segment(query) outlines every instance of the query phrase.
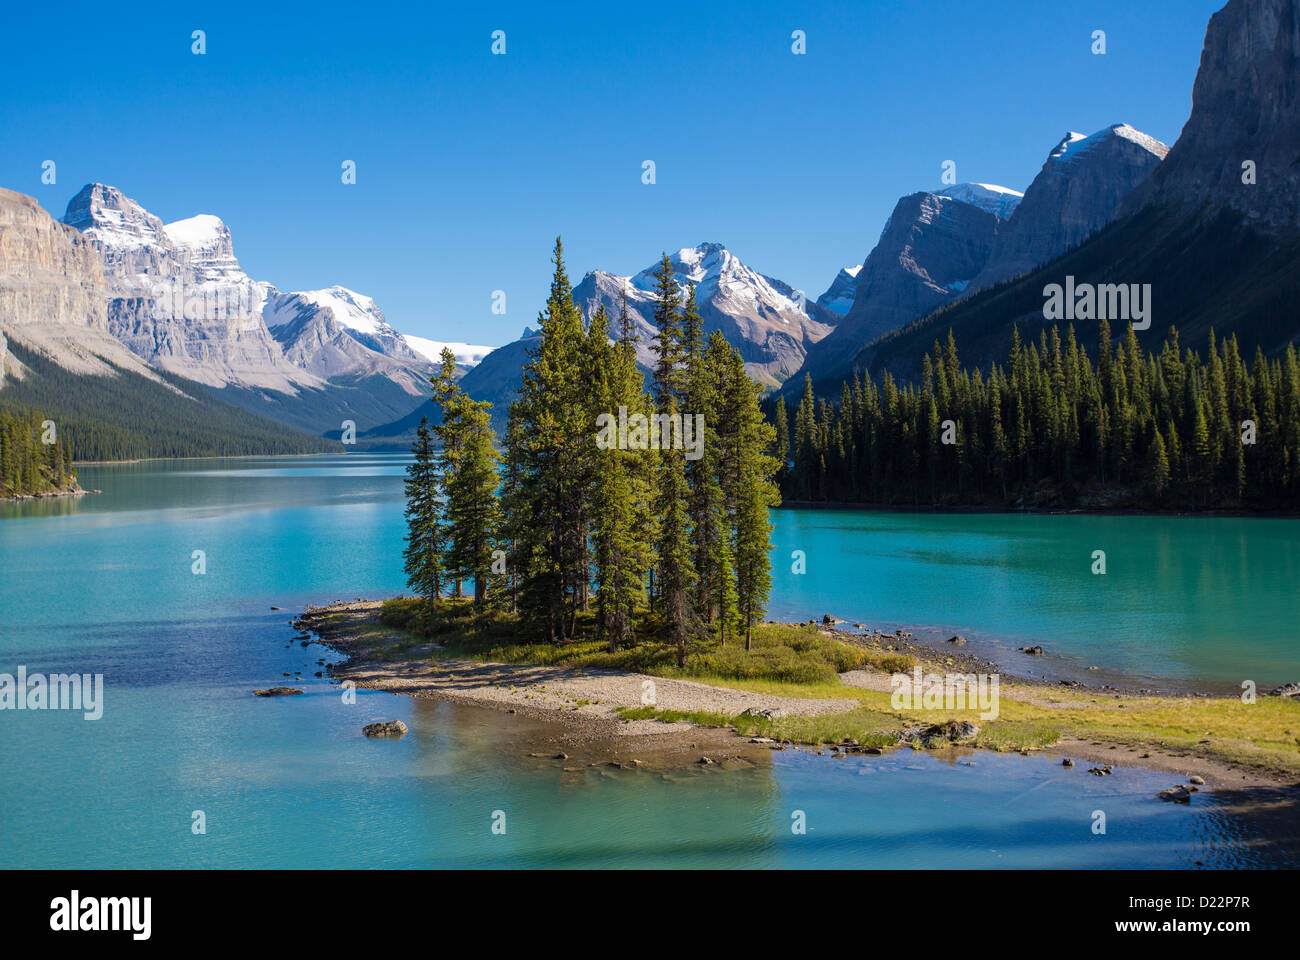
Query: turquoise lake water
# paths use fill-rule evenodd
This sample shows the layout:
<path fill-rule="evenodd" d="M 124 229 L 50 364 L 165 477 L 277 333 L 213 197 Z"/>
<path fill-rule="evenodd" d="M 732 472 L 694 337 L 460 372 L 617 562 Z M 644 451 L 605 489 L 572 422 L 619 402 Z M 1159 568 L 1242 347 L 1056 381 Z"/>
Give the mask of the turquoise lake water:
<path fill-rule="evenodd" d="M 402 456 L 357 454 L 335 457 L 156 462 L 81 469 L 82 484 L 104 493 L 75 500 L 0 505 L 0 671 L 103 673 L 104 716 L 92 722 L 73 712 L 0 711 L 0 867 L 191 867 L 546 866 L 1127 867 L 1280 865 L 1291 855 L 1252 840 L 1262 827 L 1206 794 L 1186 808 L 1153 799 L 1174 777 L 1121 767 L 1110 778 L 1063 770 L 1056 757 L 977 753 L 956 763 L 909 751 L 839 760 L 802 751 L 774 752 L 754 769 L 603 770 L 569 773 L 526 755 L 547 728 L 514 715 L 361 690 L 352 706 L 315 673 L 321 648 L 293 644 L 289 620 L 304 604 L 401 592 Z M 830 613 L 876 626 L 906 626 L 925 636 L 963 632 L 975 648 L 1028 672 L 1102 671 L 1209 689 L 1300 678 L 1297 521 L 1276 519 L 959 515 L 777 510 L 773 619 L 798 619 Z M 395 742 L 366 741 L 359 727 L 377 718 L 402 718 L 412 732 Z M 305 696 L 268 701 L 250 694 L 300 670 Z M 1041 642 L 1049 656 L 1026 666 L 1015 646 Z M 1090 573 L 1096 549 L 1107 551 L 1106 575 Z M 792 812 L 805 812 L 807 834 L 791 833 Z M 807 573 L 791 573 L 793 550 L 804 550 Z M 1105 836 L 1091 832 L 1096 809 L 1108 817 Z M 205 552 L 206 574 L 192 573 L 193 551 Z M 192 814 L 206 815 L 207 834 L 191 833 Z M 506 814 L 505 836 L 490 830 L 497 809 Z"/>

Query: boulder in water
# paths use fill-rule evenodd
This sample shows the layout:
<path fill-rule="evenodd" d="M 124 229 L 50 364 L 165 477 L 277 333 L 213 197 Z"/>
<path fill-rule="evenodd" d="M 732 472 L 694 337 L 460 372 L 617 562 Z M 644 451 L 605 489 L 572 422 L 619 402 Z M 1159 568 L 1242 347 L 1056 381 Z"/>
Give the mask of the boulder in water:
<path fill-rule="evenodd" d="M 399 737 L 406 733 L 408 729 L 406 724 L 400 720 L 395 720 L 386 722 L 382 721 L 366 725 L 362 731 L 365 736 L 373 738 L 378 737 Z"/>

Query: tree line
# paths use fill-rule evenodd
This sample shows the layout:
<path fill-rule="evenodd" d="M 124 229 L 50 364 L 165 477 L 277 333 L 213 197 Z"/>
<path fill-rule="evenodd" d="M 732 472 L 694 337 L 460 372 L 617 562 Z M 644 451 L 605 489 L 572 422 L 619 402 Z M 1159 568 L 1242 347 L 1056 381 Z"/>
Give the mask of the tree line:
<path fill-rule="evenodd" d="M 0 497 L 14 497 L 65 492 L 76 488 L 76 476 L 72 468 L 71 452 L 67 440 L 59 437 L 56 425 L 34 410 L 0 408 Z"/>
<path fill-rule="evenodd" d="M 682 666 L 692 642 L 726 642 L 750 631 L 763 617 L 771 586 L 769 509 L 777 504 L 775 432 L 761 414 L 760 389 L 747 375 L 741 356 L 718 331 L 705 339 L 693 287 L 683 297 L 666 254 L 657 271 L 651 383 L 636 362 L 638 337 L 624 301 L 615 331 L 603 306 L 584 324 L 556 241 L 551 292 L 539 319 L 541 338 L 530 352 L 499 450 L 487 403 L 472 400 L 454 383 L 455 358 L 446 350 L 432 385 L 443 419 L 419 425 L 406 481 L 406 571 L 410 587 L 432 604 L 445 593 L 458 597 L 472 580 L 476 607 L 494 605 L 512 612 L 546 641 L 563 644 L 577 638 L 580 620 L 589 614 L 611 653 L 634 642 L 635 632 L 646 628 L 674 645 Z"/>
<path fill-rule="evenodd" d="M 842 384 L 838 403 L 814 397 L 810 379 L 792 416 L 781 398 L 772 410 L 783 468 L 778 479 L 784 496 L 795 501 L 829 501 L 911 505 L 1007 505 L 1017 503 L 1191 509 L 1296 509 L 1300 502 L 1300 361 L 1294 344 L 1272 359 L 1257 350 L 1249 369 L 1239 352 L 1236 337 L 1210 338 L 1205 358 L 1181 345 L 1172 327 L 1159 352 L 1143 352 L 1131 326 L 1116 344 L 1103 320 L 1094 362 L 1069 326 L 1063 338 L 1055 325 L 1026 344 L 1015 329 L 1007 365 L 994 365 L 987 374 L 961 367 L 952 332 L 923 359 L 919 384 L 898 384 L 887 370 L 878 379 L 864 372 Z"/>

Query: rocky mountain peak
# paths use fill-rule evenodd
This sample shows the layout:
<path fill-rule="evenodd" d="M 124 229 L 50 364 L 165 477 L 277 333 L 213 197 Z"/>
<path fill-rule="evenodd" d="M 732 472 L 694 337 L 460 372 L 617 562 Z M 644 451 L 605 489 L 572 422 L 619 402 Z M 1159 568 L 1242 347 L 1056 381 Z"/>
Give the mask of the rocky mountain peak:
<path fill-rule="evenodd" d="M 1123 212 L 1132 212 L 1148 204 L 1171 204 L 1193 209 L 1205 206 L 1235 210 L 1258 228 L 1271 232 L 1300 230 L 1300 0 L 1231 0 L 1210 19 L 1194 87 L 1192 110 L 1176 144 L 1147 184 L 1124 203 Z"/>
<path fill-rule="evenodd" d="M 1125 123 L 1112 125 L 1087 136 L 1069 131 L 1052 149 L 1042 167 L 998 236 L 988 264 L 969 285 L 971 292 L 1027 272 L 1060 255 L 1089 237 L 1113 220 L 1121 202 L 1152 174 L 1169 151 L 1165 144 Z"/>
<path fill-rule="evenodd" d="M 68 203 L 62 222 L 76 229 L 88 238 L 94 240 L 109 260 L 118 260 L 132 249 L 169 242 L 162 221 L 115 187 L 100 183 L 92 183 L 84 186 Z"/>

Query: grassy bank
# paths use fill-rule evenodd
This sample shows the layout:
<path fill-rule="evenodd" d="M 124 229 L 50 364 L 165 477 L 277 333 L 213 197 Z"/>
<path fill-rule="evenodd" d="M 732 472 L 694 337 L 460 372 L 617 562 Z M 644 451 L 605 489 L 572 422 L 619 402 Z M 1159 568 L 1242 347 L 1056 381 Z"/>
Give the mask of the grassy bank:
<path fill-rule="evenodd" d="M 885 672 L 910 670 L 916 661 L 910 655 L 875 651 L 827 637 L 811 626 L 761 623 L 753 632 L 752 649 L 746 652 L 742 638 L 725 644 L 712 640 L 695 643 L 684 668 L 678 667 L 676 647 L 659 636 L 651 619 L 639 621 L 630 645 L 611 654 L 605 641 L 598 639 L 593 615 L 580 613 L 576 641 L 561 645 L 531 642 L 532 633 L 512 615 L 495 609 L 476 614 L 468 601 L 446 600 L 428 612 L 420 601 L 410 598 L 394 598 L 384 602 L 380 623 L 408 632 L 412 637 L 444 643 L 446 655 L 513 663 L 523 663 L 584 669 L 608 669 L 707 682 L 714 681 L 763 680 L 783 682 L 801 689 L 811 684 L 837 684 L 840 672 L 869 668 Z"/>

